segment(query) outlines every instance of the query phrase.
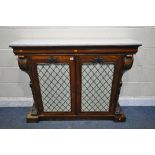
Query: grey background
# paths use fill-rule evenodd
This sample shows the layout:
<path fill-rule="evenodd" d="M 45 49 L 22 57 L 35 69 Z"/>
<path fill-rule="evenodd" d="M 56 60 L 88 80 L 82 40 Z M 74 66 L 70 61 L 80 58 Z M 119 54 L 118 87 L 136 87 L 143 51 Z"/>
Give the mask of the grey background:
<path fill-rule="evenodd" d="M 86 37 L 86 38 L 90 37 L 91 38 L 95 37 L 118 38 L 129 38 L 137 40 L 142 42 L 143 46 L 139 48 L 139 52 L 135 55 L 133 68 L 131 70 L 124 74 L 123 79 L 124 83 L 121 92 L 121 97 L 137 97 L 141 98 L 146 97 L 151 97 L 155 96 L 155 27 L 0 27 L 0 97 L 32 97 L 31 91 L 28 84 L 29 83 L 29 79 L 28 75 L 19 70 L 16 55 L 15 57 L 11 48 L 9 48 L 9 43 L 16 40 L 25 39 L 38 39 L 63 38 L 67 37 L 71 38 L 78 37 L 82 38 Z"/>

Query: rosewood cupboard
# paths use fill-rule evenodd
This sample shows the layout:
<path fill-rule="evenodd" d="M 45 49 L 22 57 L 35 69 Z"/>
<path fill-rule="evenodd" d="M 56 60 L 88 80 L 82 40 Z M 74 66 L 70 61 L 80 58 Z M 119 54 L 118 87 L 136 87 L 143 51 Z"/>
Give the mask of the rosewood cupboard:
<path fill-rule="evenodd" d="M 18 62 L 20 69 L 26 72 L 30 78 L 30 88 L 31 86 L 34 102 L 33 106 L 27 117 L 27 122 L 37 122 L 41 120 L 58 119 L 112 119 L 116 121 L 125 121 L 125 116 L 118 102 L 119 95 L 122 84 L 121 78 L 124 72 L 132 67 L 133 61 L 133 56 L 137 51 L 141 43 L 128 39 L 52 39 L 50 40 L 24 40 L 16 41 L 10 44 L 13 49 L 14 54 L 18 56 Z"/>

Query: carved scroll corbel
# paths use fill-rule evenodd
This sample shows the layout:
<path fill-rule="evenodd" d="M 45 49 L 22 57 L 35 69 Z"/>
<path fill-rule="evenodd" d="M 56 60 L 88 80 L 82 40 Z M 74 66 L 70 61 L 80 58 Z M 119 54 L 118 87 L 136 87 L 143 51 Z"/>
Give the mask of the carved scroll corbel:
<path fill-rule="evenodd" d="M 21 70 L 29 74 L 28 60 L 27 57 L 23 56 L 18 56 L 18 64 Z"/>
<path fill-rule="evenodd" d="M 126 55 L 124 58 L 124 62 L 123 69 L 121 77 L 121 79 L 125 71 L 129 70 L 132 66 L 133 64 L 133 55 Z M 120 80 L 119 88 L 117 96 L 117 102 L 119 97 L 119 96 L 122 85 L 122 80 Z"/>
<path fill-rule="evenodd" d="M 114 116 L 115 121 L 125 121 L 126 118 L 123 112 L 122 111 L 118 101 L 120 92 L 122 85 L 122 80 L 120 80 L 119 89 L 118 90 L 116 99 L 117 103 L 115 109 L 115 118 Z M 130 69 L 131 69 L 131 68 L 133 64 L 133 55 L 131 54 L 130 56 L 129 54 L 125 56 L 123 60 L 124 61 L 122 75 L 120 76 L 123 76 L 124 72 Z"/>
<path fill-rule="evenodd" d="M 133 63 L 133 55 L 126 55 L 124 58 L 124 70 L 128 70 L 132 67 Z"/>
<path fill-rule="evenodd" d="M 31 77 L 29 69 L 30 69 L 28 63 L 28 58 L 25 56 L 18 56 L 18 64 L 21 70 L 25 72 L 29 75 L 30 79 L 30 81 L 29 85 L 31 89 L 33 96 L 33 98 L 34 102 L 31 110 L 31 114 L 32 116 L 36 116 L 37 114 L 37 109 L 36 106 L 37 108 L 36 103 L 34 97 L 35 96 L 35 92 L 33 88 L 32 89 L 33 85 L 32 87 L 32 80 L 31 82 L 32 77 Z"/>
<path fill-rule="evenodd" d="M 28 74 L 30 78 L 30 82 L 29 85 L 32 91 L 32 86 L 31 77 L 29 72 L 28 59 L 26 56 L 18 56 L 18 64 L 20 69 Z M 33 91 L 32 92 L 33 94 Z"/>

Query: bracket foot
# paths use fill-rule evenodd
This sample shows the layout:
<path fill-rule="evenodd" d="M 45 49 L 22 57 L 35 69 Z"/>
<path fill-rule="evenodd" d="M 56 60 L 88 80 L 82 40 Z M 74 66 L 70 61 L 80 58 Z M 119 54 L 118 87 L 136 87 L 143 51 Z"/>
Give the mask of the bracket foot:
<path fill-rule="evenodd" d="M 117 104 L 114 118 L 115 123 L 116 122 L 124 122 L 126 119 L 126 117 L 119 104 L 118 102 Z"/>

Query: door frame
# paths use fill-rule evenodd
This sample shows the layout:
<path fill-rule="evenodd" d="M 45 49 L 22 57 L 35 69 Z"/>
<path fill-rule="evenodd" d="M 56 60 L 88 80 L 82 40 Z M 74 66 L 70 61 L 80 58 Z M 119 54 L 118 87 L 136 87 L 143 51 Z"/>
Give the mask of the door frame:
<path fill-rule="evenodd" d="M 114 114 L 117 100 L 117 95 L 121 78 L 122 74 L 122 71 L 123 59 L 122 55 L 111 55 L 98 54 L 94 55 L 82 55 L 77 56 L 76 61 L 76 74 L 77 80 L 76 86 L 77 90 L 77 94 L 76 98 L 77 102 L 77 107 L 76 112 L 78 115 L 85 116 L 87 115 L 88 116 L 101 115 L 99 116 L 108 115 L 112 115 Z M 81 99 L 82 93 L 81 95 L 82 89 L 82 64 L 84 63 L 93 62 L 95 58 L 97 58 L 100 57 L 104 59 L 105 63 L 110 63 L 114 64 L 114 70 L 111 93 L 110 98 L 109 111 L 107 112 L 81 112 Z"/>
<path fill-rule="evenodd" d="M 76 109 L 75 91 L 75 61 L 72 61 L 75 59 L 74 56 L 58 55 L 35 55 L 31 57 L 31 66 L 30 73 L 32 77 L 32 91 L 33 89 L 35 93 L 34 96 L 34 102 L 38 103 L 36 105 L 38 110 L 38 114 L 46 116 L 44 115 L 50 116 L 48 115 L 55 116 L 62 116 L 66 115 L 67 116 L 71 115 L 75 115 Z M 70 86 L 71 104 L 71 112 L 44 112 L 43 107 L 42 97 L 41 92 L 39 81 L 39 78 L 37 70 L 37 65 L 40 64 L 51 64 L 51 62 L 48 62 L 49 57 L 50 58 L 53 58 L 58 60 L 58 62 L 52 62 L 57 64 L 62 63 L 66 64 L 65 63 L 69 64 L 70 74 Z"/>

